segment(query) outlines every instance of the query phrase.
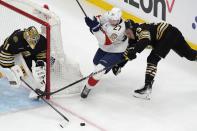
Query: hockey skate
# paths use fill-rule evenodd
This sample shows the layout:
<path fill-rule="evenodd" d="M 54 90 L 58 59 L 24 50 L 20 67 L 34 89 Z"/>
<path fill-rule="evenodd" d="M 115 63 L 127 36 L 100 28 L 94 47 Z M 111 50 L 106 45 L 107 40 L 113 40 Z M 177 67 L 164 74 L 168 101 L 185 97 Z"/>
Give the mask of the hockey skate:
<path fill-rule="evenodd" d="M 81 98 L 87 98 L 88 95 L 91 90 L 92 89 L 89 89 L 85 86 L 81 93 Z"/>
<path fill-rule="evenodd" d="M 153 82 L 152 82 L 148 84 L 146 83 L 144 87 L 140 89 L 135 90 L 133 95 L 134 97 L 143 99 L 150 100 L 152 91 L 152 86 Z"/>

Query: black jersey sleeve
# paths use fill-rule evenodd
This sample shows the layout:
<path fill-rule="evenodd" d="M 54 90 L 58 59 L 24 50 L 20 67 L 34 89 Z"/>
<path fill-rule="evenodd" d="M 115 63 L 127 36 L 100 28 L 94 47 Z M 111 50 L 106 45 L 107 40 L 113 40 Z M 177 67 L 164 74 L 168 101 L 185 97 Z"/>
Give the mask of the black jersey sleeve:
<path fill-rule="evenodd" d="M 136 29 L 136 36 L 137 42 L 135 48 L 136 52 L 141 53 L 151 42 L 151 35 L 150 31 L 145 27 L 147 26 L 142 25 L 140 26 Z"/>
<path fill-rule="evenodd" d="M 6 39 L 2 45 L 1 44 L 0 51 L 0 64 L 2 67 L 9 68 L 13 66 L 14 66 L 14 56 L 18 51 L 18 44 L 17 44 L 20 38 L 18 37 L 21 35 L 19 35 L 21 31 L 19 30 L 14 31 L 7 39 L 6 37 Z"/>
<path fill-rule="evenodd" d="M 135 46 L 135 48 L 136 52 L 140 53 L 149 45 L 150 41 L 147 39 L 143 39 L 139 41 L 138 41 Z"/>

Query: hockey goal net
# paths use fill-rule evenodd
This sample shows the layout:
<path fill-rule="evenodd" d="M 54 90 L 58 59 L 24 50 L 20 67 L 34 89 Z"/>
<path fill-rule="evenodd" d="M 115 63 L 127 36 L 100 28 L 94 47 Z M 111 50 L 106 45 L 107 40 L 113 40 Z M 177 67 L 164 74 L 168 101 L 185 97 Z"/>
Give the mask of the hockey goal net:
<path fill-rule="evenodd" d="M 63 49 L 61 32 L 60 21 L 59 17 L 53 12 L 47 9 L 42 6 L 32 2 L 28 0 L 0 0 L 0 27 L 1 31 L 0 38 L 0 45 L 14 30 L 27 28 L 30 26 L 35 26 L 41 34 L 43 34 L 47 39 L 47 51 L 46 55 L 47 59 L 46 63 L 46 90 L 48 93 L 64 87 L 69 84 L 81 78 L 82 76 L 78 64 L 72 61 L 67 57 L 66 57 Z M 66 89 L 60 93 L 61 95 L 66 94 L 71 94 L 80 92 L 80 87 L 83 86 L 79 84 Z M 49 98 L 49 96 L 46 97 Z"/>

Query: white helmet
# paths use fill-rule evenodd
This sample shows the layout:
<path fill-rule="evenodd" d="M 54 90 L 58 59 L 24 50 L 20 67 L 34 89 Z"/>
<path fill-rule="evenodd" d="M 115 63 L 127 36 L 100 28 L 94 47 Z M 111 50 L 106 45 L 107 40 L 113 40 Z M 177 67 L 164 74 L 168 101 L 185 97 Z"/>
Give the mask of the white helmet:
<path fill-rule="evenodd" d="M 112 20 L 120 20 L 122 15 L 122 13 L 120 9 L 115 7 L 114 8 L 113 7 L 111 11 L 109 11 L 108 16 L 109 19 Z"/>

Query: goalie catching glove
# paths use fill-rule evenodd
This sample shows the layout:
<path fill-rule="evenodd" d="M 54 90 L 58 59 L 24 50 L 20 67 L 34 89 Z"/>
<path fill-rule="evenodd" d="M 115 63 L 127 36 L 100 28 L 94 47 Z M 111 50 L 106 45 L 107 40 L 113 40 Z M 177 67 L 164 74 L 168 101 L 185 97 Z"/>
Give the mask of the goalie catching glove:
<path fill-rule="evenodd" d="M 38 60 L 38 62 L 37 60 L 35 64 L 35 61 L 32 61 L 32 74 L 35 80 L 39 83 L 40 87 L 36 88 L 35 91 L 39 94 L 41 94 L 42 91 L 44 94 L 46 82 L 46 63 L 44 61 L 40 60 Z M 29 96 L 29 98 L 34 99 L 36 99 L 38 95 L 34 92 L 32 91 Z"/>

